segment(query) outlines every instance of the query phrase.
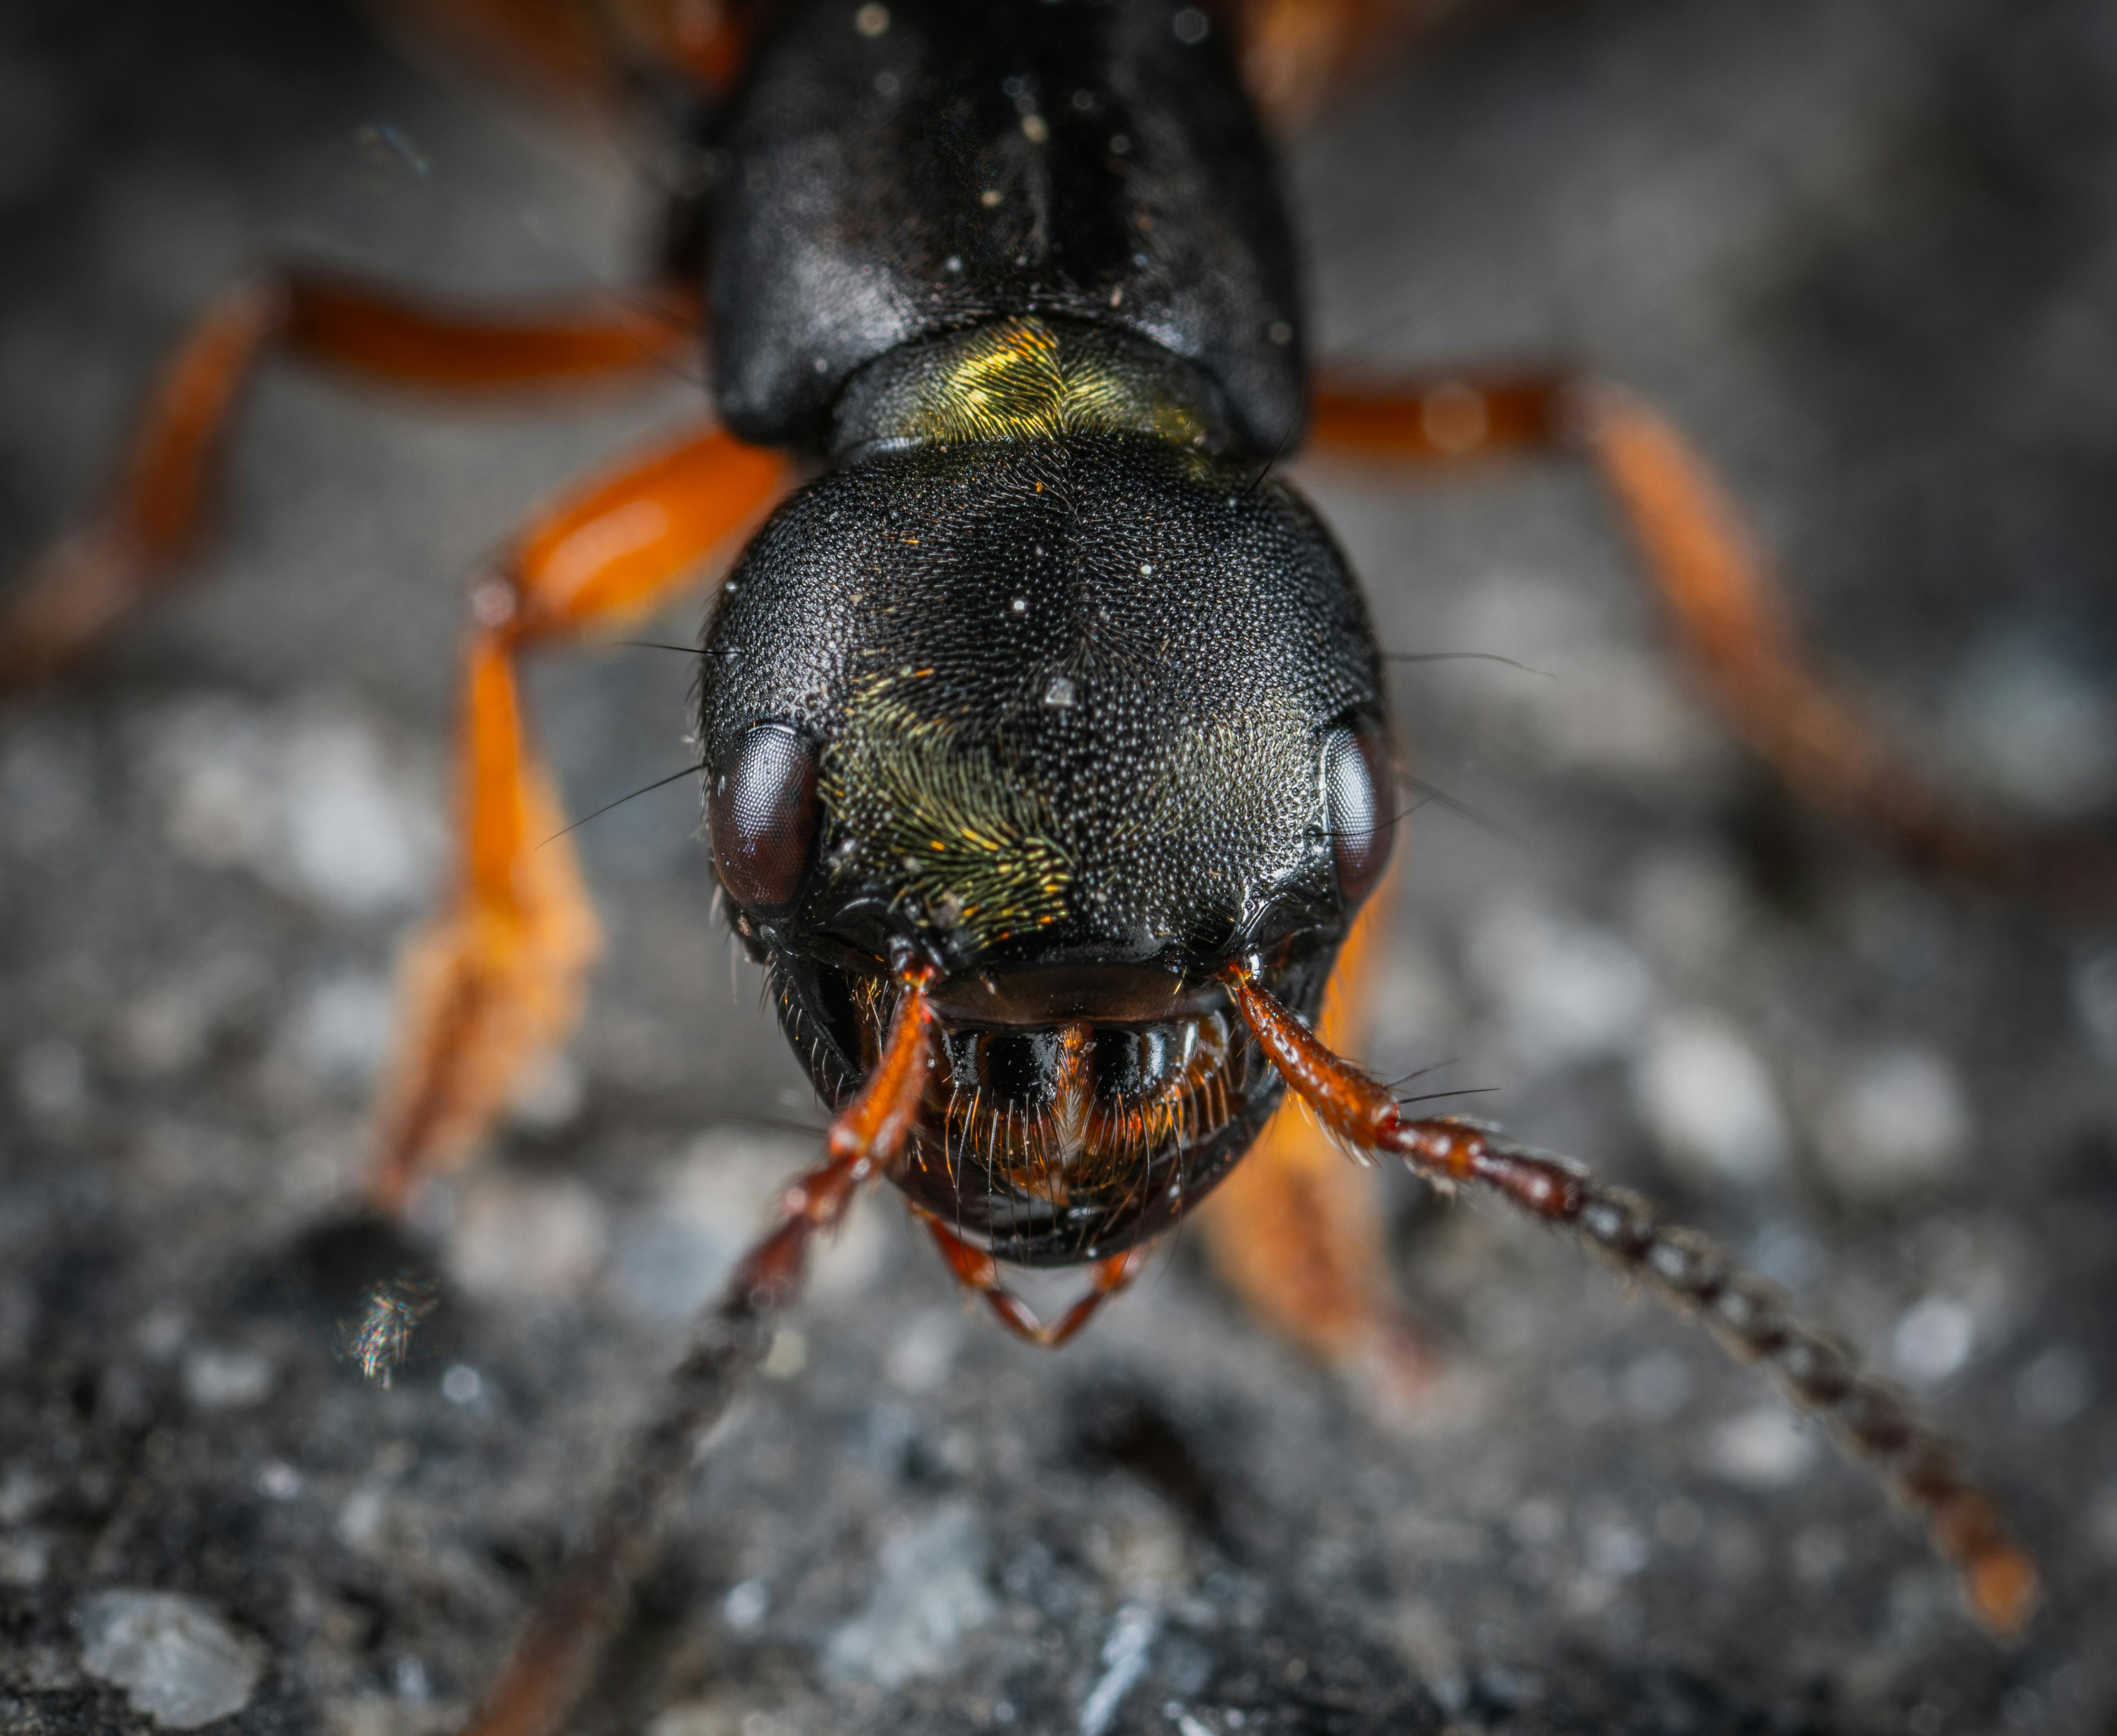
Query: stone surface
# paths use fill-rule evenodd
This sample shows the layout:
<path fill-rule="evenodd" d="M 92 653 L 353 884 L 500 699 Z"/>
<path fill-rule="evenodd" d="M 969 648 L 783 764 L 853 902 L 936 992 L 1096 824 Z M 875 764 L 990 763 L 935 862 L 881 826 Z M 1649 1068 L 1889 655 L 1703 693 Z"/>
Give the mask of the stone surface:
<path fill-rule="evenodd" d="M 1489 823 L 1429 806 L 1414 821 L 1370 1059 L 1463 1106 L 1664 1199 L 1801 1295 L 1962 1438 L 2044 1563 L 2051 1596 L 2019 1650 L 1980 1637 L 1912 1527 L 1696 1329 L 1634 1303 L 1566 1244 L 1381 1178 L 1399 1281 L 1446 1374 L 1409 1418 L 1252 1329 L 1183 1238 L 1077 1346 L 1042 1356 L 968 1315 L 890 1198 L 869 1200 L 711 1457 L 580 1728 L 582 1736 L 849 1736 L 1006 1730 L 1131 1736 L 1457 1732 L 2105 1736 L 2117 1715 L 2117 940 L 1916 882 L 1775 792 L 1728 742 L 1667 644 L 1593 487 L 1566 468 L 1526 464 L 1400 485 L 1298 463 L 1366 581 L 1389 648 L 1515 658 L 1401 665 L 1395 698 L 1421 772 Z M 583 406 L 410 404 L 275 368 L 251 396 L 219 537 L 191 584 L 79 681 L 0 721 L 0 1729 L 37 1736 L 148 1731 L 152 1718 L 90 1666 L 74 1612 L 118 1587 L 191 1600 L 270 1655 L 228 1736 L 424 1736 L 450 1728 L 573 1543 L 618 1438 L 681 1341 L 681 1315 L 814 1135 L 805 1085 L 713 921 L 692 795 L 681 783 L 611 810 L 579 835 L 611 938 L 582 1034 L 491 1157 L 436 1190 L 396 1239 L 334 1216 L 362 1152 L 362 1101 L 385 1049 L 391 951 L 434 875 L 460 602 L 481 556 L 552 486 L 699 408 L 685 381 Z M 1567 350 L 1667 402 L 1757 514 L 1815 641 L 1926 761 L 2005 804 L 2110 828 L 2107 750 L 2071 739 L 2117 707 L 2117 620 L 2108 606 L 2117 422 L 2117 32 L 2101 0 L 1593 0 L 1508 10 L 1378 85 L 1290 157 L 1323 351 L 1382 370 Z M 39 1 L 0 17 L 0 570 L 11 570 L 95 483 L 152 364 L 201 299 L 262 256 L 291 251 L 471 296 L 623 282 L 653 216 L 620 154 L 414 69 L 330 4 Z M 684 764 L 687 662 L 619 649 L 538 663 L 533 697 L 571 811 L 583 813 Z M 389 1391 L 363 1387 L 338 1347 L 376 1273 L 439 1278 L 440 1304 Z M 1749 1120 L 1713 1138 L 1667 1055 L 1704 1030 Z M 924 1662 L 895 1682 L 830 1662 L 848 1630 Z M 690 604 L 641 636 L 690 635 Z"/>
<path fill-rule="evenodd" d="M 210 1607 L 193 1598 L 160 1592 L 110 1590 L 84 1598 L 74 1617 L 81 1637 L 82 1668 L 91 1676 L 124 1690 L 130 1706 L 166 1729 L 196 1729 L 241 1711 L 255 1691 L 261 1667 L 255 1643 L 231 1628 Z"/>

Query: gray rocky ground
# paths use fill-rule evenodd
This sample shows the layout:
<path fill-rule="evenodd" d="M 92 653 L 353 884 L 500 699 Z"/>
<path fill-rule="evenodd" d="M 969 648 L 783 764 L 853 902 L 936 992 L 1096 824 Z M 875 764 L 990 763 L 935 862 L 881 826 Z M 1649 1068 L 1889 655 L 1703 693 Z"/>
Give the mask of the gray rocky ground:
<path fill-rule="evenodd" d="M 1667 1198 L 1838 1323 L 1969 1445 L 2047 1567 L 2050 1602 L 2020 1650 L 1983 1639 L 1910 1525 L 1696 1332 L 1624 1296 L 1566 1244 L 1386 1185 L 1403 1290 L 1450 1371 L 1419 1415 L 1398 1419 L 1251 1330 L 1183 1243 L 1074 1350 L 1039 1355 L 966 1314 L 888 1198 L 869 1200 L 709 1463 L 582 1729 L 682 1736 L 1003 1729 L 1063 1732 L 2111 1732 L 2117 1721 L 2117 940 L 1917 883 L 1776 795 L 1700 707 L 1583 478 L 1531 467 L 1394 490 L 1302 469 L 1363 570 L 1392 649 L 1505 653 L 1552 678 L 1478 663 L 1410 667 L 1398 697 L 1426 774 L 1495 818 L 1512 843 L 1431 810 L 1418 820 L 1372 1059 L 1388 1073 L 1437 1064 L 1512 1129 Z M 82 681 L 0 722 L 0 1729 L 51 1736 L 167 1728 L 395 1736 L 448 1729 L 578 1531 L 600 1468 L 769 1185 L 814 1149 L 803 1081 L 713 927 L 689 789 L 642 797 L 581 834 L 611 932 L 590 1017 L 492 1157 L 427 1202 L 417 1231 L 445 1282 L 422 1355 L 389 1392 L 366 1388 L 333 1348 L 365 1250 L 329 1226 L 357 1161 L 393 943 L 433 883 L 453 627 L 478 554 L 558 478 L 697 408 L 685 382 L 587 410 L 407 408 L 280 371 L 256 395 L 207 575 Z M 1612 0 L 1523 11 L 1409 69 L 1299 148 L 1289 168 L 1326 349 L 1381 363 L 1567 350 L 1631 379 L 1673 405 L 1759 514 L 1820 641 L 1927 760 L 2012 810 L 2109 826 L 2117 817 L 2117 8 L 2091 0 Z M 110 0 L 0 13 L 0 566 L 12 566 L 89 487 L 146 368 L 203 296 L 261 254 L 290 248 L 467 293 L 618 281 L 648 221 L 625 170 L 411 67 L 332 7 Z M 540 669 L 536 698 L 576 811 L 680 765 L 685 667 L 621 650 Z"/>

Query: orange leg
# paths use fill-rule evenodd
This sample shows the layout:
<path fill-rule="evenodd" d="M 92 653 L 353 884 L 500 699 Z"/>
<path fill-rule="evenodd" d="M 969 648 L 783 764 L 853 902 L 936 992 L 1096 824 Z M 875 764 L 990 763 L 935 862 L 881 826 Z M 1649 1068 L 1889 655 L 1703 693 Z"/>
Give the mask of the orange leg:
<path fill-rule="evenodd" d="M 392 21 L 471 72 L 515 88 L 548 107 L 592 119 L 638 104 L 637 74 L 648 67 L 673 72 L 709 94 L 722 95 L 735 82 L 751 38 L 771 7 L 770 0 L 381 0 Z"/>
<path fill-rule="evenodd" d="M 696 345 L 697 308 L 672 298 L 661 312 L 611 302 L 534 319 L 502 319 L 414 305 L 367 287 L 309 272 L 285 271 L 228 293 L 209 308 L 168 363 L 150 393 L 115 487 L 97 515 L 45 551 L 0 606 L 0 695 L 26 689 L 58 674 L 95 649 L 127 616 L 176 578 L 196 544 L 214 471 L 247 379 L 262 358 L 275 351 L 390 383 L 461 394 L 523 385 L 578 386 L 646 376 Z"/>
<path fill-rule="evenodd" d="M 1066 1344 L 1086 1325 L 1105 1302 L 1129 1285 L 1146 1262 L 1147 1249 L 1142 1245 L 1097 1262 L 1091 1268 L 1090 1288 L 1054 1322 L 1045 1323 L 1000 1280 L 999 1263 L 989 1253 L 962 1240 L 937 1218 L 923 1212 L 918 1213 L 957 1281 L 967 1290 L 982 1295 L 1002 1324 L 1022 1340 L 1041 1348 L 1055 1349 Z"/>
<path fill-rule="evenodd" d="M 609 629 L 651 609 L 694 579 L 701 563 L 754 519 L 786 485 L 785 461 L 718 432 L 690 436 L 589 488 L 535 523 L 473 594 L 459 751 L 460 862 L 445 908 L 409 943 L 401 972 L 398 1055 L 385 1087 L 370 1193 L 379 1207 L 398 1210 L 426 1167 L 467 1152 L 487 1131 L 525 1065 L 565 1036 L 577 1016 L 583 975 L 598 949 L 597 929 L 549 776 L 526 731 L 517 684 L 515 655 L 524 645 Z"/>
<path fill-rule="evenodd" d="M 1244 83 L 1270 126 L 1281 135 L 1292 133 L 1346 99 L 1389 66 L 1395 53 L 1419 39 L 1430 38 L 1476 11 L 1489 10 L 1493 0 L 1221 0 L 1212 10 L 1234 31 Z"/>
<path fill-rule="evenodd" d="M 1319 452 L 1417 463 L 1488 456 L 1507 451 L 1562 447 L 1585 451 L 1612 492 L 1689 654 L 1746 741 L 1805 801 L 1862 826 L 1914 865 L 2085 916 L 2117 905 L 2117 850 L 2095 838 L 2020 834 L 1963 810 L 1891 748 L 1851 704 L 1815 672 L 1742 515 L 1672 424 L 1624 390 L 1547 372 L 1487 381 L 1445 380 L 1377 393 L 1328 385 L 1317 395 L 1312 435 Z"/>
<path fill-rule="evenodd" d="M 1427 1361 L 1392 1298 L 1374 1179 L 1291 1094 L 1257 1143 L 1216 1189 L 1197 1215 L 1209 1254 L 1219 1274 L 1266 1326 L 1316 1355 L 1386 1383 L 1400 1397 L 1407 1396 L 1427 1378 Z M 1324 1041 L 1339 1050 L 1361 1047 L 1368 998 L 1387 936 L 1390 883 L 1386 883 L 1359 914 L 1330 981 L 1320 1023 Z"/>

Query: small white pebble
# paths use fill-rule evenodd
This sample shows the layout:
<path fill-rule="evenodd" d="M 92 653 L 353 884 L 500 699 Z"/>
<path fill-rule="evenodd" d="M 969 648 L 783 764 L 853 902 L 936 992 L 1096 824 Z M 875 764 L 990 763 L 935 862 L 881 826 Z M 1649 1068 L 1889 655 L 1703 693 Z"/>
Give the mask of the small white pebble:
<path fill-rule="evenodd" d="M 4 1475 L 0 1475 L 0 1525 L 14 1526 L 35 1514 L 53 1492 L 48 1481 L 26 1466 L 10 1466 Z"/>
<path fill-rule="evenodd" d="M 1760 1226 L 1746 1249 L 1748 1266 L 1759 1275 L 1790 1290 L 1798 1290 L 1814 1279 L 1822 1257 L 1813 1238 L 1789 1223 L 1773 1220 Z"/>
<path fill-rule="evenodd" d="M 1736 867 L 1715 852 L 1686 847 L 1656 851 L 1645 856 L 1635 875 L 1626 898 L 1629 929 L 1653 959 L 1686 975 L 1709 971 L 1742 930 L 1749 914 L 1744 884 Z"/>
<path fill-rule="evenodd" d="M 356 712 L 267 711 L 214 695 L 172 701 L 145 720 L 141 777 L 159 800 L 166 835 L 175 852 L 206 867 L 245 867 L 280 890 L 331 913 L 362 914 L 420 903 L 435 867 L 440 840 L 436 805 L 422 780 L 398 762 L 376 723 Z"/>
<path fill-rule="evenodd" d="M 389 1538 L 390 1503 L 383 1489 L 367 1484 L 353 1490 L 339 1509 L 334 1528 L 336 1537 L 348 1546 L 368 1555 L 378 1555 L 382 1550 Z"/>
<path fill-rule="evenodd" d="M 962 1337 L 962 1318 L 955 1310 L 929 1310 L 915 1316 L 894 1337 L 883 1360 L 883 1374 L 891 1384 L 906 1393 L 924 1394 L 938 1391 L 947 1383 Z"/>
<path fill-rule="evenodd" d="M 1975 1338 L 1975 1323 L 1969 1309 L 1958 1301 L 1937 1295 L 1924 1298 L 1899 1317 L 1892 1337 L 1892 1352 L 1896 1368 L 1907 1378 L 1924 1384 L 1940 1381 L 1958 1371 L 1968 1359 Z"/>
<path fill-rule="evenodd" d="M 1049 707 L 1061 709 L 1072 708 L 1076 700 L 1076 686 L 1070 678 L 1063 676 L 1054 676 L 1043 692 L 1043 704 Z"/>
<path fill-rule="evenodd" d="M 386 1056 L 392 1033 L 393 994 L 389 982 L 380 974 L 359 972 L 334 976 L 316 985 L 297 1006 L 288 1023 L 286 1046 L 289 1059 L 301 1072 L 321 1086 L 364 1087 L 378 1072 Z"/>
<path fill-rule="evenodd" d="M 447 1254 L 451 1273 L 477 1297 L 516 1298 L 576 1290 L 597 1271 L 606 1251 L 608 1237 L 602 1209 L 584 1185 L 566 1180 L 536 1180 L 488 1174 L 473 1177 L 463 1186 L 448 1234 Z"/>
<path fill-rule="evenodd" d="M 746 1632 L 757 1627 L 769 1609 L 770 1590 L 762 1580 L 753 1578 L 739 1582 L 726 1593 L 722 1602 L 722 1617 L 729 1627 L 738 1632 Z"/>
<path fill-rule="evenodd" d="M 869 1681 L 888 1688 L 943 1669 L 967 1633 L 990 1622 L 999 1609 L 987 1584 L 988 1541 L 975 1514 L 966 1504 L 945 1506 L 911 1528 L 887 1537 L 879 1549 L 879 1577 L 865 1609 L 833 1630 L 823 1651 L 826 1676 L 838 1681 Z"/>
<path fill-rule="evenodd" d="M 259 1491 L 270 1499 L 283 1502 L 293 1499 L 301 1493 L 304 1482 L 299 1472 L 283 1461 L 274 1459 L 266 1461 L 260 1469 L 256 1480 Z"/>
<path fill-rule="evenodd" d="M 1119 1608 L 1101 1651 L 1102 1673 L 1081 1704 L 1077 1727 L 1081 1736 L 1104 1736 L 1127 1693 L 1146 1669 L 1151 1648 L 1159 1632 L 1161 1618 L 1158 1609 L 1144 1603 L 1131 1603 Z"/>
<path fill-rule="evenodd" d="M 1699 1183 L 1760 1186 L 1784 1173 L 1792 1141 L 1769 1073 L 1762 1060 L 1731 1023 L 1709 1010 L 1693 1009 L 1676 1013 L 1653 1024 L 1635 1057 L 1631 1080 L 1635 1102 L 1664 1157 L 1678 1172 Z"/>
<path fill-rule="evenodd" d="M 1894 1198 L 1943 1181 L 1957 1170 L 1972 1136 L 1970 1113 L 1955 1072 L 1941 1055 L 1924 1048 L 1905 1046 L 1873 1055 L 1848 1069 L 1819 1129 L 1819 1152 L 1830 1180 L 1847 1197 L 1875 1201 Z"/>
<path fill-rule="evenodd" d="M 2117 694 L 2096 684 L 2054 647 L 2025 635 L 2001 639 L 1981 649 L 1958 679 L 1946 717 L 1950 732 L 1974 773 L 2014 803 L 2058 822 L 2087 815 L 2117 792 Z"/>
<path fill-rule="evenodd" d="M 1512 1044 L 1527 1064 L 1557 1066 L 1624 1053 L 1631 1047 L 1655 998 L 1653 980 L 1638 954 L 1610 931 L 1566 921 L 1525 902 L 1507 901 L 1487 908 L 1473 923 L 1464 950 L 1464 964 L 1506 1023 Z"/>
<path fill-rule="evenodd" d="M 372 726 L 357 717 L 330 716 L 300 719 L 279 744 L 279 817 L 282 833 L 279 878 L 289 889 L 327 911 L 355 915 L 418 903 L 431 872 L 429 820 L 417 793 L 390 766 L 382 741 Z"/>
<path fill-rule="evenodd" d="M 1588 1556 L 1595 1571 L 1612 1578 L 1626 1578 L 1638 1573 L 1646 1564 L 1651 1554 L 1649 1542 L 1638 1531 L 1621 1523 L 1604 1522 L 1592 1527 L 1589 1538 Z"/>
<path fill-rule="evenodd" d="M 800 1374 L 807 1364 L 807 1347 L 802 1333 L 791 1326 L 782 1326 L 776 1332 L 759 1370 L 768 1378 L 787 1380 Z"/>
<path fill-rule="evenodd" d="M 549 1133 L 564 1129 L 579 1114 L 586 1096 L 585 1079 L 579 1063 L 564 1052 L 547 1053 L 523 1077 L 509 1103 L 509 1119 L 514 1125 L 533 1132 Z"/>
<path fill-rule="evenodd" d="M 275 1375 L 270 1361 L 254 1352 L 202 1346 L 187 1354 L 182 1366 L 182 1383 L 187 1398 L 195 1406 L 205 1410 L 240 1410 L 256 1406 L 270 1393 Z"/>
<path fill-rule="evenodd" d="M 1764 1406 L 1722 1422 L 1707 1435 L 1703 1457 L 1707 1468 L 1730 1482 L 1756 1489 L 1790 1486 L 1805 1476 L 1817 1456 L 1813 1432 L 1803 1427 L 1793 1414 L 1781 1406 Z"/>
<path fill-rule="evenodd" d="M 83 1600 L 75 1612 L 75 1624 L 82 1641 L 82 1667 L 90 1676 L 125 1689 L 131 1707 L 166 1729 L 191 1730 L 233 1715 L 248 1704 L 262 1672 L 261 1647 L 226 1623 L 211 1607 L 195 1598 L 163 1592 L 118 1590 L 96 1593 Z"/>
<path fill-rule="evenodd" d="M 398 1700 L 421 1705 L 431 1697 L 431 1686 L 428 1674 L 422 1661 L 416 1656 L 408 1655 L 397 1659 L 392 1670 L 393 1685 Z"/>

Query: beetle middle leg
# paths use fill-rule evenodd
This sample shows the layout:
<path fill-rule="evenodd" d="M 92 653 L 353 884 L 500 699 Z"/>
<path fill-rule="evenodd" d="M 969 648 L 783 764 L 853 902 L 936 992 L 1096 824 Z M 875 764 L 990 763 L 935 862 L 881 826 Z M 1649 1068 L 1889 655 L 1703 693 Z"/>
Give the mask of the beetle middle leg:
<path fill-rule="evenodd" d="M 445 908 L 408 946 L 400 979 L 397 1057 L 384 1090 L 369 1194 L 383 1210 L 399 1210 L 426 1166 L 470 1148 L 487 1129 L 525 1064 L 563 1037 L 576 1018 L 582 979 L 597 949 L 597 928 L 548 773 L 525 728 L 517 678 L 516 654 L 528 645 L 600 631 L 650 610 L 693 579 L 700 564 L 782 491 L 786 475 L 784 459 L 717 431 L 693 435 L 624 469 L 545 515 L 523 534 L 473 593 L 459 744 L 459 866 Z"/>
<path fill-rule="evenodd" d="M 265 358 L 278 353 L 398 387 L 461 395 L 528 386 L 581 388 L 647 376 L 694 351 L 699 317 L 694 295 L 669 290 L 657 306 L 601 297 L 591 304 L 512 312 L 454 310 L 340 276 L 284 267 L 222 294 L 199 318 L 163 368 L 141 410 L 129 450 L 107 497 L 85 522 L 48 547 L 0 604 L 0 696 L 57 676 L 93 652 L 130 616 L 180 576 L 199 540 L 216 469 L 249 379 Z"/>
<path fill-rule="evenodd" d="M 1399 51 L 1415 43 L 1431 39 L 1476 12 L 1490 9 L 1493 0 L 1220 0 L 1217 12 L 1236 28 L 1245 85 L 1275 132 L 1295 133 L 1393 62 Z"/>
<path fill-rule="evenodd" d="M 2117 903 L 2117 851 L 2097 838 L 2021 833 L 1965 809 L 1890 745 L 1867 718 L 1819 672 L 1744 516 L 1672 422 L 1634 394 L 1608 384 L 1549 370 L 1486 378 L 1442 376 L 1382 391 L 1335 384 L 1317 393 L 1312 438 L 1318 452 L 1423 464 L 1541 450 L 1576 450 L 1594 464 L 1619 507 L 1690 660 L 1745 740 L 1804 801 L 1860 826 L 1917 868 L 2042 902 L 2067 915 L 2091 915 Z"/>

